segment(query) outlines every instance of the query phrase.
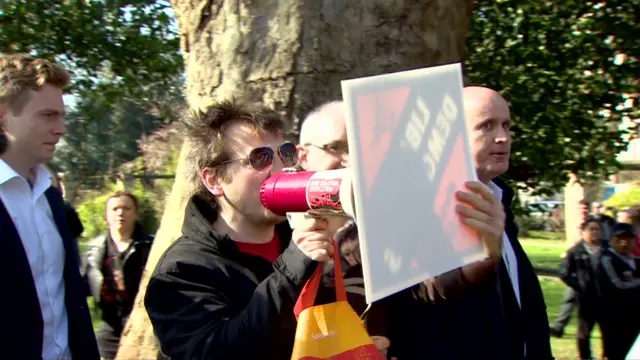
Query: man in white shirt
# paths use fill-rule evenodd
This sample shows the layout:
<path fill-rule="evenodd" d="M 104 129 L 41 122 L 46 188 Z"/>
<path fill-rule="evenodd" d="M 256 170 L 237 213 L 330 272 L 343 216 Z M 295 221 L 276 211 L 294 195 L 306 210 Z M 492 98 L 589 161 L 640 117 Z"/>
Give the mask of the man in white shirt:
<path fill-rule="evenodd" d="M 0 349 L 3 358 L 57 360 L 78 359 L 99 360 L 98 353 L 77 261 L 77 251 L 66 225 L 61 193 L 51 185 L 51 175 L 42 165 L 53 158 L 55 146 L 64 134 L 64 115 L 63 90 L 69 83 L 70 77 L 66 70 L 54 63 L 22 54 L 0 56 L 0 125 L 8 146 L 0 158 L 0 226 L 1 230 L 0 253 L 0 270 L 5 276 L 5 289 L 10 290 L 1 299 Z"/>
<path fill-rule="evenodd" d="M 470 148 L 478 178 L 501 201 L 505 218 L 499 238 L 501 242 L 493 265 L 475 273 L 472 282 L 466 275 L 441 280 L 443 290 L 453 288 L 458 290 L 455 298 L 447 296 L 445 301 L 433 301 L 430 296 L 408 296 L 403 299 L 399 297 L 389 307 L 393 311 L 389 316 L 389 336 L 392 354 L 401 360 L 436 359 L 458 360 L 477 359 L 508 360 L 553 360 L 550 342 L 546 308 L 540 284 L 531 263 L 517 239 L 518 230 L 510 207 L 515 192 L 500 177 L 508 170 L 511 146 L 510 117 L 509 105 L 496 91 L 482 87 L 468 87 L 463 90 L 465 116 L 469 132 Z"/>
<path fill-rule="evenodd" d="M 546 307 L 539 282 L 531 264 L 517 239 L 517 228 L 509 208 L 514 191 L 498 178 L 506 173 L 509 167 L 511 144 L 511 118 L 509 105 L 505 99 L 495 91 L 484 87 L 471 86 L 464 89 L 465 114 L 470 132 L 471 148 L 479 180 L 488 186 L 495 196 L 502 201 L 507 213 L 507 221 L 503 237 L 504 243 L 502 257 L 497 273 L 498 292 L 502 311 L 509 355 L 509 359 L 552 359 L 549 339 L 549 329 L 547 321 Z"/>

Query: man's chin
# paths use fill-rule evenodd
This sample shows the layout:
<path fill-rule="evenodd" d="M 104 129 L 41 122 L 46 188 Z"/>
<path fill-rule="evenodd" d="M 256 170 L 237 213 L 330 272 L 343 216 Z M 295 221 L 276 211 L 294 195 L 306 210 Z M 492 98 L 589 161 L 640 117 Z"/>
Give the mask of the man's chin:
<path fill-rule="evenodd" d="M 489 164 L 482 169 L 482 171 L 478 171 L 478 176 L 481 181 L 489 181 L 506 173 L 509 167 L 509 163 L 507 162 L 505 163 L 499 162 L 497 163 Z"/>
<path fill-rule="evenodd" d="M 278 224 L 286 220 L 287 220 L 286 216 L 282 216 L 275 214 L 268 210 L 266 210 L 265 217 L 266 222 L 273 224 Z"/>

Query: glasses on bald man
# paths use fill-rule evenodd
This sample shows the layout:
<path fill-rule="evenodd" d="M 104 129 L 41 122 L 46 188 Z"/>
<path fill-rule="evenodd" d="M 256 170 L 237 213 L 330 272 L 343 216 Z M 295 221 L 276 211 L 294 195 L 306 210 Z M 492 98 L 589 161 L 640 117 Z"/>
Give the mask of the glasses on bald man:
<path fill-rule="evenodd" d="M 336 140 L 323 145 L 319 145 L 311 143 L 305 143 L 304 145 L 305 147 L 312 146 L 332 154 L 337 155 L 349 154 L 348 142 L 341 140 Z"/>

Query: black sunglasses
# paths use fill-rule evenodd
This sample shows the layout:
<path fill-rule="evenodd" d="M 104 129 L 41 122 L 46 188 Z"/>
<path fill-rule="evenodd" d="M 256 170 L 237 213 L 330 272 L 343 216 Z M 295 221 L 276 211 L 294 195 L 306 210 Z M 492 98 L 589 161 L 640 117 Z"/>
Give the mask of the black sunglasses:
<path fill-rule="evenodd" d="M 252 150 L 246 158 L 235 159 L 222 162 L 217 165 L 222 165 L 237 161 L 242 161 L 246 164 L 248 163 L 255 171 L 263 171 L 268 168 L 273 164 L 275 154 L 273 149 L 269 147 L 260 147 Z M 297 148 L 292 142 L 285 142 L 278 146 L 278 154 L 286 167 L 294 167 L 297 163 Z"/>

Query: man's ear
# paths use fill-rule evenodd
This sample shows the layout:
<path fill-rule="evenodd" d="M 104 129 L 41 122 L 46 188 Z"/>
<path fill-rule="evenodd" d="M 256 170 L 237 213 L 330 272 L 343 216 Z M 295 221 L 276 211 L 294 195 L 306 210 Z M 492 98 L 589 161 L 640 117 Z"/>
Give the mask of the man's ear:
<path fill-rule="evenodd" d="M 224 191 L 222 186 L 222 182 L 218 174 L 217 169 L 208 167 L 202 170 L 201 175 L 201 179 L 203 183 L 210 193 L 217 197 L 224 196 Z"/>
<path fill-rule="evenodd" d="M 303 168 L 303 169 L 307 169 L 307 160 L 308 150 L 303 146 L 299 144 L 299 145 L 296 146 L 297 150 L 298 162 L 299 166 Z"/>

